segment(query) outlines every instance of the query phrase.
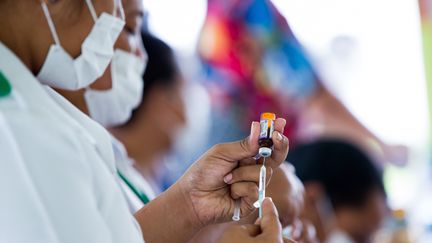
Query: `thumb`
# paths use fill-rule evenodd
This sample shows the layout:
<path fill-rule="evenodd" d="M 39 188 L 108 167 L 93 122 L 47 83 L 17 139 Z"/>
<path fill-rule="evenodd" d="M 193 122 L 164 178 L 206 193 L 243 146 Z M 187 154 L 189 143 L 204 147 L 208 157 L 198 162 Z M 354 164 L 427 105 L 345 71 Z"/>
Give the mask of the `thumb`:
<path fill-rule="evenodd" d="M 258 139 L 260 127 L 258 122 L 252 122 L 250 135 L 246 138 L 240 141 L 233 142 L 220 144 L 216 145 L 211 149 L 211 153 L 219 158 L 221 158 L 227 161 L 237 162 L 237 161 L 252 157 L 256 155 L 258 151 Z"/>
<path fill-rule="evenodd" d="M 260 224 L 262 232 L 261 236 L 270 239 L 280 239 L 282 235 L 282 230 L 277 210 L 271 198 L 265 198 L 262 205 L 263 209 L 263 215 L 261 219 L 257 220 L 257 223 Z"/>

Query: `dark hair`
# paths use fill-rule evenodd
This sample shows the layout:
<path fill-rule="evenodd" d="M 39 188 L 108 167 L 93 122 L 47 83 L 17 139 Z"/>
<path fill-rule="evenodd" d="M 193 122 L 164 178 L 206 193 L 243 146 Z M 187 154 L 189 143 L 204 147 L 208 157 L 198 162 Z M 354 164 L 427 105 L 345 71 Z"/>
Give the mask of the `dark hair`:
<path fill-rule="evenodd" d="M 173 50 L 164 42 L 146 31 L 141 31 L 141 37 L 148 56 L 148 60 L 145 71 L 143 75 L 143 95 L 141 103 L 132 112 L 131 118 L 129 120 L 125 125 L 129 125 L 134 122 L 136 118 L 141 106 L 147 101 L 150 92 L 156 87 L 161 87 L 172 88 L 177 82 L 177 77 L 180 73 Z"/>
<path fill-rule="evenodd" d="M 176 79 L 179 75 L 179 69 L 177 65 L 175 56 L 173 50 L 164 42 L 146 31 L 141 34 L 144 46 L 148 55 L 148 61 L 143 77 L 144 85 L 143 102 L 145 102 L 146 98 L 153 88 L 158 86 L 171 87 L 176 83 Z"/>
<path fill-rule="evenodd" d="M 334 208 L 342 206 L 350 206 L 357 207 L 363 205 L 372 191 L 378 189 L 385 197 L 385 192 L 382 179 L 382 175 L 373 162 L 364 152 L 351 144 L 342 141 L 334 140 L 323 140 L 299 146 L 291 151 L 288 156 L 288 161 L 293 164 L 300 179 L 304 182 L 316 181 L 322 185 Z"/>

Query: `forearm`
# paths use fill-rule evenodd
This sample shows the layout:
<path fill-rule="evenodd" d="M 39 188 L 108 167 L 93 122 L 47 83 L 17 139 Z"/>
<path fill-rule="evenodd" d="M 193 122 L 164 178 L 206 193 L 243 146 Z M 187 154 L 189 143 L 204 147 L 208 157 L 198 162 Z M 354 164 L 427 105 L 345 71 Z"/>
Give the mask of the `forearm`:
<path fill-rule="evenodd" d="M 360 140 L 356 142 L 368 143 L 372 141 L 381 145 L 381 140 L 361 123 L 339 100 L 324 87 L 320 87 L 316 94 L 308 101 L 308 109 L 318 111 L 322 120 L 320 121 L 323 125 L 323 135 L 329 135 L 344 136 L 349 139 Z"/>
<path fill-rule="evenodd" d="M 168 242 L 187 242 L 194 234 L 200 230 L 200 226 L 192 209 L 192 206 L 183 193 L 177 184 L 175 184 L 170 188 L 148 204 L 136 213 L 135 216 L 143 232 L 144 238 L 147 243 L 151 243 L 155 242 L 159 243 Z"/>

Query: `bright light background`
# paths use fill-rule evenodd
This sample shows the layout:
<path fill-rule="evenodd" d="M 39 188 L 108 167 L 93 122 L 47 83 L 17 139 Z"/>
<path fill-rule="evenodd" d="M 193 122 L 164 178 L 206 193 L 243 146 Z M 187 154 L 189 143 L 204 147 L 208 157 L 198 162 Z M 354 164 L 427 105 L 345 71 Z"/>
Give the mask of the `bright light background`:
<path fill-rule="evenodd" d="M 410 159 L 413 165 L 406 169 L 390 168 L 388 174 L 391 204 L 396 207 L 407 207 L 417 200 L 422 189 L 420 185 L 429 176 L 424 169 L 426 164 L 426 147 L 428 139 L 428 116 L 426 86 L 422 61 L 421 38 L 417 1 L 411 0 L 281 0 L 272 0 L 288 20 L 294 31 L 316 62 L 317 66 L 330 88 L 365 125 L 385 141 L 392 144 L 406 144 L 413 150 Z M 144 4 L 149 13 L 149 29 L 183 54 L 193 56 L 199 32 L 204 20 L 206 9 L 206 0 L 144 0 Z"/>
<path fill-rule="evenodd" d="M 288 19 L 294 31 L 316 61 L 318 67 L 326 78 L 327 84 L 365 125 L 388 142 L 405 144 L 416 147 L 424 146 L 427 140 L 428 122 L 426 88 L 422 59 L 418 6 L 414 0 L 401 0 L 397 1 L 387 0 L 272 0 L 275 4 Z M 206 7 L 206 0 L 144 0 L 144 4 L 149 13 L 149 29 L 184 55 L 190 55 L 194 53 L 198 35 L 205 17 Z M 332 50 L 337 49 L 337 54 Z"/>

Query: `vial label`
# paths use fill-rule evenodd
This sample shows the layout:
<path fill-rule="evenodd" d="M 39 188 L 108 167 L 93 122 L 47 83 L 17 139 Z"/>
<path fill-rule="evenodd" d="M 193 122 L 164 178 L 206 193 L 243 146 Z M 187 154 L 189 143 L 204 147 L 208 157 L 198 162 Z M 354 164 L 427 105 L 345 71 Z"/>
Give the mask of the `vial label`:
<path fill-rule="evenodd" d="M 260 134 L 259 138 L 267 138 L 268 126 L 268 120 L 261 120 L 260 123 Z"/>
<path fill-rule="evenodd" d="M 269 129 L 269 132 L 268 137 L 271 138 L 272 138 L 273 130 L 274 132 L 274 127 L 273 122 L 271 122 L 271 126 L 270 124 L 268 131 Z"/>

